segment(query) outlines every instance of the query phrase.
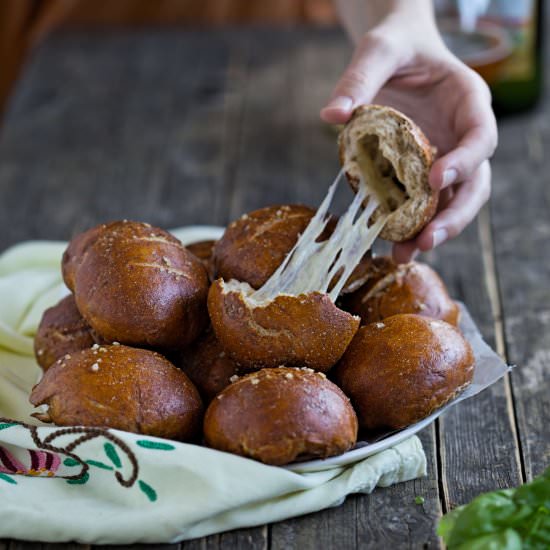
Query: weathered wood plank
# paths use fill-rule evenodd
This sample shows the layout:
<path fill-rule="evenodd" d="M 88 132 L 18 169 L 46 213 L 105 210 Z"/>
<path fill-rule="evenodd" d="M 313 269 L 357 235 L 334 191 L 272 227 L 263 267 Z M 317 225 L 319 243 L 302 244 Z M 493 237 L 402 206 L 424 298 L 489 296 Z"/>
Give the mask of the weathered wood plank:
<path fill-rule="evenodd" d="M 438 422 L 438 446 L 440 454 L 441 476 L 441 486 L 445 511 L 466 502 L 482 492 L 521 483 L 521 472 L 515 438 L 515 427 L 511 401 L 504 382 L 500 381 L 479 395 L 452 408 Z M 484 266 L 482 247 L 479 236 L 479 230 L 475 222 L 459 237 L 427 255 L 426 259 L 437 269 L 447 284 L 452 296 L 463 301 L 467 306 L 489 344 L 495 345 L 495 327 L 487 284 L 487 277 L 491 277 Z"/>
<path fill-rule="evenodd" d="M 550 249 L 550 191 L 548 185 L 550 138 L 550 103 L 546 97 L 535 116 L 517 117 L 502 125 L 500 135 L 503 150 L 497 153 L 494 165 L 494 185 L 495 205 L 492 211 L 496 256 L 503 307 L 507 350 L 511 361 L 517 365 L 511 376 L 525 475 L 528 480 L 543 471 L 550 462 L 550 393 L 549 389 L 550 349 Z M 514 147 L 517 153 L 512 156 L 504 153 Z"/>

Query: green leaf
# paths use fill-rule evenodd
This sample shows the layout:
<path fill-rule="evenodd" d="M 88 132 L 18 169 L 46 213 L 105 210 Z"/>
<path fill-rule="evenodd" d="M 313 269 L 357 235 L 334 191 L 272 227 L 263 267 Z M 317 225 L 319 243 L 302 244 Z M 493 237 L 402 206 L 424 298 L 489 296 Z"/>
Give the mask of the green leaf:
<path fill-rule="evenodd" d="M 107 456 L 115 466 L 116 468 L 120 468 L 122 467 L 122 463 L 114 445 L 112 443 L 108 442 L 104 444 L 104 449 Z"/>
<path fill-rule="evenodd" d="M 16 423 L 0 423 L 0 430 L 3 430 L 17 425 Z"/>
<path fill-rule="evenodd" d="M 4 473 L 0 473 L 0 478 L 8 483 L 13 484 L 17 484 L 17 483 L 13 478 L 8 475 Z"/>
<path fill-rule="evenodd" d="M 88 482 L 90 477 L 88 472 L 86 472 L 81 478 L 77 479 L 70 479 L 66 480 L 68 484 L 75 485 L 82 485 Z"/>
<path fill-rule="evenodd" d="M 141 490 L 147 497 L 151 502 L 155 502 L 156 501 L 158 497 L 156 491 L 149 485 L 143 481 L 142 480 L 138 480 L 138 485 Z"/>
<path fill-rule="evenodd" d="M 87 460 L 86 463 L 90 465 L 101 469 L 108 470 L 112 471 L 114 468 L 102 462 L 93 460 Z"/>
<path fill-rule="evenodd" d="M 437 531 L 450 550 L 468 550 L 487 549 L 510 550 L 534 550 L 550 548 L 550 477 L 547 470 L 543 475 L 516 489 L 501 490 L 480 495 L 467 505 L 454 510 L 441 519 Z"/>
<path fill-rule="evenodd" d="M 144 448 L 155 450 L 170 451 L 175 450 L 175 446 L 165 443 L 148 440 L 138 440 L 136 444 Z"/>
<path fill-rule="evenodd" d="M 69 457 L 64 460 L 63 464 L 68 467 L 72 467 L 79 466 L 80 464 L 80 462 L 70 457 Z"/>

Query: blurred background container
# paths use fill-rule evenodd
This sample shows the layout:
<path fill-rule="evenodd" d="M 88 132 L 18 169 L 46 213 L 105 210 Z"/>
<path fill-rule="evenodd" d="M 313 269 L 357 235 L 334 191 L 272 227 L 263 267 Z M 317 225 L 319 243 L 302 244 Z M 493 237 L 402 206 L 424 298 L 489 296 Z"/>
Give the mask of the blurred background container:
<path fill-rule="evenodd" d="M 524 111 L 535 106 L 542 94 L 544 65 L 543 61 L 544 9 L 545 0 L 438 0 L 436 4 L 438 23 L 445 41 L 450 49 L 461 59 L 480 74 L 490 86 L 493 97 L 493 106 L 497 114 L 502 115 Z"/>

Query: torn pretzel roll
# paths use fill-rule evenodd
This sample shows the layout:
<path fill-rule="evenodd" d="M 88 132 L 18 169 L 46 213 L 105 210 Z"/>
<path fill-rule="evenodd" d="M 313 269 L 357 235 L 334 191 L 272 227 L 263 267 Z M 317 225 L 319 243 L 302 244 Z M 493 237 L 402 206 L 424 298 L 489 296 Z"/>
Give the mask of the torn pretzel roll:
<path fill-rule="evenodd" d="M 208 308 L 215 333 L 224 348 L 239 365 L 245 368 L 272 367 L 280 365 L 305 366 L 322 371 L 330 369 L 343 353 L 357 330 L 358 319 L 338 308 L 334 303 L 357 265 L 381 233 L 394 240 L 404 240 L 413 236 L 431 217 L 435 211 L 438 195 L 429 187 L 427 178 L 432 159 L 430 146 L 421 131 L 405 116 L 390 108 L 371 106 L 358 109 L 340 136 L 340 150 L 343 161 L 343 167 L 319 208 L 291 250 L 270 277 L 257 290 L 244 281 L 218 279 L 209 290 Z M 345 171 L 357 194 L 328 237 L 323 238 L 331 219 L 328 211 L 339 181 Z"/>
<path fill-rule="evenodd" d="M 218 279 L 210 288 L 208 306 L 213 328 L 222 346 L 240 366 L 246 368 L 273 367 L 283 364 L 294 366 L 305 366 L 322 371 L 330 369 L 341 356 L 358 328 L 359 319 L 338 308 L 334 303 L 357 264 L 371 246 L 384 222 L 382 217 L 371 227 L 366 224 L 378 202 L 371 194 L 366 208 L 361 212 L 362 204 L 370 194 L 366 186 L 359 189 L 350 207 L 340 218 L 329 238 L 320 240 L 331 218 L 328 211 L 342 173 L 340 172 L 321 205 L 291 251 L 273 274 L 259 289 L 255 290 L 248 284 L 240 281 Z"/>
<path fill-rule="evenodd" d="M 382 218 L 387 217 L 384 227 L 379 234 L 382 239 L 397 242 L 408 240 L 416 236 L 435 214 L 438 200 L 438 191 L 432 189 L 427 181 L 433 158 L 432 147 L 419 127 L 406 116 L 393 108 L 377 105 L 365 105 L 357 108 L 339 136 L 339 147 L 340 161 L 349 182 L 356 191 L 362 181 L 378 199 L 379 205 L 374 211 L 370 222 L 373 223 Z"/>

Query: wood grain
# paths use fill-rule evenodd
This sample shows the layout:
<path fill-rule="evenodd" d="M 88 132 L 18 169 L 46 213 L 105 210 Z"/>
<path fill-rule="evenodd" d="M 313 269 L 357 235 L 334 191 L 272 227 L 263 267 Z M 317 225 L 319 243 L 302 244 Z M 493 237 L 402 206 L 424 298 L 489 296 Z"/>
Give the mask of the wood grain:
<path fill-rule="evenodd" d="M 438 446 L 440 455 L 441 475 L 440 481 L 445 511 L 467 502 L 482 492 L 515 485 L 521 482 L 521 470 L 518 458 L 512 404 L 506 390 L 504 381 L 500 381 L 477 396 L 461 403 L 447 412 L 438 421 Z M 493 318 L 487 281 L 491 275 L 486 273 L 479 236 L 479 228 L 475 222 L 464 231 L 460 238 L 449 242 L 435 251 L 428 254 L 426 259 L 435 267 L 447 284 L 452 296 L 466 303 L 473 317 L 488 343 L 495 345 L 495 322 Z"/>
<path fill-rule="evenodd" d="M 494 192 L 495 200 L 492 212 L 497 268 L 499 274 L 508 356 L 517 367 L 512 374 L 511 379 L 526 479 L 530 479 L 544 470 L 550 462 L 550 375 L 550 287 L 548 283 L 550 279 L 550 217 L 550 194 L 548 184 L 550 129 L 548 122 L 549 103 L 547 98 L 541 106 L 537 117 L 527 116 L 518 117 L 501 128 L 502 152 L 498 151 L 494 165 Z M 521 162 L 505 154 L 514 142 L 522 155 Z M 529 153 L 534 138 L 539 142 L 536 148 L 542 149 L 546 155 L 541 157 Z"/>

